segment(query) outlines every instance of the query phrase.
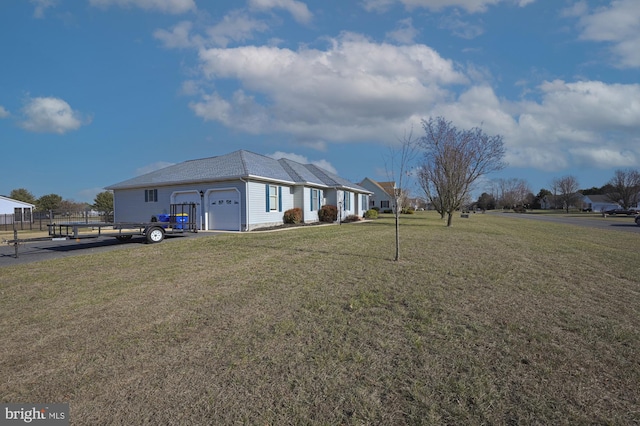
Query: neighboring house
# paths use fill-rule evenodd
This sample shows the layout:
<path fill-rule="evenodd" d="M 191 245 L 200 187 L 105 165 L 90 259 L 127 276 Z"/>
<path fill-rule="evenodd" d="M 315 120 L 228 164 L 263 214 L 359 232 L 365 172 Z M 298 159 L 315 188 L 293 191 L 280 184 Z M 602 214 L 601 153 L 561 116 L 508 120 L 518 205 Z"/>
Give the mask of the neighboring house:
<path fill-rule="evenodd" d="M 583 199 L 583 210 L 589 210 L 595 212 L 602 212 L 607 210 L 618 209 L 622 207 L 617 203 L 612 202 L 606 195 L 586 195 Z"/>
<path fill-rule="evenodd" d="M 395 189 L 395 182 L 378 182 L 370 178 L 366 178 L 358 185 L 372 192 L 373 194 L 370 198 L 369 208 L 378 207 L 380 211 L 391 210 L 393 207 L 393 196 Z"/>
<path fill-rule="evenodd" d="M 11 224 L 15 222 L 24 222 L 31 223 L 33 219 L 33 212 L 35 205 L 5 197 L 0 195 L 0 224 Z"/>
<path fill-rule="evenodd" d="M 207 230 L 227 230 L 244 231 L 283 224 L 284 211 L 297 207 L 302 210 L 304 223 L 318 222 L 318 210 L 324 205 L 335 205 L 339 210 L 340 218 L 344 219 L 350 215 L 362 216 L 367 209 L 371 192 L 315 165 L 303 164 L 287 159 L 278 160 L 244 150 L 240 150 L 225 155 L 183 162 L 106 187 L 114 192 L 114 222 L 148 222 L 154 216 L 169 213 L 170 204 L 195 203 L 198 229 Z"/>

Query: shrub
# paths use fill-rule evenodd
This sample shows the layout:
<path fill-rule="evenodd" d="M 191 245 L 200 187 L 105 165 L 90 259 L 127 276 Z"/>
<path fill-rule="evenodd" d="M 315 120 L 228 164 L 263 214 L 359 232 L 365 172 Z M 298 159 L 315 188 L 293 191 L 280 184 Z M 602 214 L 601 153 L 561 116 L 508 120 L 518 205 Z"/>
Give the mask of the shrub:
<path fill-rule="evenodd" d="M 301 222 L 302 220 L 302 211 L 301 209 L 296 207 L 297 208 L 290 209 L 286 211 L 285 212 L 283 218 L 284 223 L 289 224 L 297 224 Z"/>
<path fill-rule="evenodd" d="M 366 219 L 376 219 L 378 216 L 378 210 L 377 210 L 374 208 L 372 208 L 365 212 L 365 215 L 364 215 Z"/>
<path fill-rule="evenodd" d="M 349 215 L 345 218 L 344 222 L 354 222 L 361 221 L 362 219 L 360 216 L 356 215 Z"/>
<path fill-rule="evenodd" d="M 414 214 L 415 212 L 416 211 L 412 208 L 410 207 L 406 207 L 401 210 L 402 215 L 403 214 Z"/>
<path fill-rule="evenodd" d="M 526 213 L 526 210 L 524 206 L 517 206 L 513 208 L 514 212 L 519 213 Z"/>
<path fill-rule="evenodd" d="M 383 212 L 383 213 L 388 214 L 393 213 L 393 210 L 389 209 L 385 209 Z"/>
<path fill-rule="evenodd" d="M 376 206 L 375 206 L 370 210 L 376 210 L 374 211 L 379 212 L 380 210 L 380 208 Z"/>
<path fill-rule="evenodd" d="M 319 209 L 318 214 L 319 221 L 331 223 L 337 221 L 337 207 L 332 205 L 324 205 Z"/>

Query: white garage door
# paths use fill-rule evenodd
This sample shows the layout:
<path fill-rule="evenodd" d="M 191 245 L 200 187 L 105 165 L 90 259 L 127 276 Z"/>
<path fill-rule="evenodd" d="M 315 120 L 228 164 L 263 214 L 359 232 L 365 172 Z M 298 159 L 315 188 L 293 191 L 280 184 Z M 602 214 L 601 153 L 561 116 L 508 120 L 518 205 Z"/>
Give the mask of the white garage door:
<path fill-rule="evenodd" d="M 227 230 L 240 231 L 241 226 L 240 221 L 240 202 L 239 191 L 235 190 L 216 190 L 208 193 L 208 230 Z"/>

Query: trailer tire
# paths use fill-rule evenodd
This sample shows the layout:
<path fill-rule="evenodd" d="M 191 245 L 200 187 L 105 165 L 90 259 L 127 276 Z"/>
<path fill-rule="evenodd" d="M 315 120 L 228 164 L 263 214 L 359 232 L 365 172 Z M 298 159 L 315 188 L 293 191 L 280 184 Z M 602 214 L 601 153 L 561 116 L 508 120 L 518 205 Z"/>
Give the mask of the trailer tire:
<path fill-rule="evenodd" d="M 164 238 L 165 233 L 163 229 L 160 227 L 151 227 L 146 230 L 146 241 L 149 243 L 156 243 L 161 242 Z"/>

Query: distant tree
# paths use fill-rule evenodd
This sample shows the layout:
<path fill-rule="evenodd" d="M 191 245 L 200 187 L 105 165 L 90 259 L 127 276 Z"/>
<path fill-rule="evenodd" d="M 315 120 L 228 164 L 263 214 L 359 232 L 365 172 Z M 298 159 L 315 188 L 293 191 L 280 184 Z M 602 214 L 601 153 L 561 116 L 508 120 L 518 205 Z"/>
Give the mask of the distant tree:
<path fill-rule="evenodd" d="M 87 203 L 75 202 L 74 200 L 66 199 L 61 201 L 59 206 L 58 209 L 63 211 L 66 212 L 81 212 L 87 209 Z"/>
<path fill-rule="evenodd" d="M 468 130 L 459 130 L 449 122 L 442 117 L 421 121 L 426 134 L 420 142 L 425 154 L 419 170 L 419 182 L 427 197 L 443 217 L 447 214 L 447 226 L 451 227 L 453 214 L 469 197 L 472 186 L 478 178 L 488 173 L 502 169 L 506 165 L 502 162 L 505 152 L 503 139 L 500 135 L 488 136 L 479 128 Z"/>
<path fill-rule="evenodd" d="M 570 206 L 577 204 L 581 201 L 582 195 L 578 192 L 579 184 L 576 178 L 571 175 L 570 175 L 554 179 L 552 182 L 552 187 L 555 191 L 554 197 L 562 204 L 563 208 L 568 214 Z"/>
<path fill-rule="evenodd" d="M 113 211 L 114 201 L 114 197 L 112 191 L 104 191 L 97 194 L 94 200 L 93 208 L 104 215 Z"/>
<path fill-rule="evenodd" d="M 20 201 L 35 205 L 36 200 L 34 196 L 31 192 L 24 188 L 17 188 L 19 189 L 14 189 L 9 193 L 9 198 Z"/>
<path fill-rule="evenodd" d="M 496 201 L 494 196 L 485 192 L 484 191 L 479 197 L 477 201 L 477 207 L 483 210 L 492 210 L 496 208 Z"/>
<path fill-rule="evenodd" d="M 585 189 L 581 189 L 580 191 L 583 195 L 587 196 L 588 195 L 602 195 L 601 188 L 595 187 L 591 187 L 593 188 Z"/>
<path fill-rule="evenodd" d="M 625 209 L 627 209 L 633 206 L 637 206 L 639 200 L 638 198 L 640 190 L 640 171 L 631 169 L 623 170 L 619 169 L 615 171 L 614 177 L 608 183 L 611 187 L 609 191 L 605 193 L 607 198 L 613 202 L 618 203 Z"/>
<path fill-rule="evenodd" d="M 60 208 L 62 201 L 62 196 L 55 194 L 50 194 L 39 197 L 36 201 L 36 209 L 41 211 L 52 210 L 57 210 Z"/>
<path fill-rule="evenodd" d="M 539 209 L 543 208 L 542 207 L 542 199 L 543 201 L 545 197 L 553 196 L 552 192 L 547 189 L 543 188 L 542 188 L 535 197 L 533 201 L 533 205 L 532 208 Z"/>
<path fill-rule="evenodd" d="M 495 193 L 497 193 L 497 203 L 503 207 L 510 208 L 517 206 L 524 206 L 527 202 L 527 197 L 530 193 L 529 184 L 524 179 L 514 178 L 509 179 L 497 179 L 494 183 Z"/>
<path fill-rule="evenodd" d="M 415 159 L 417 151 L 417 141 L 413 136 L 412 130 L 401 138 L 397 147 L 390 147 L 389 157 L 385 164 L 386 171 L 389 179 L 395 183 L 393 190 L 393 194 L 389 194 L 392 200 L 395 219 L 395 252 L 394 261 L 400 261 L 400 236 L 399 219 L 401 212 L 407 202 L 409 192 L 407 186 L 411 164 Z"/>

